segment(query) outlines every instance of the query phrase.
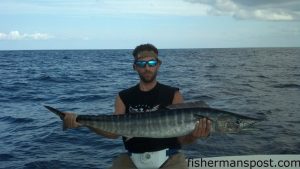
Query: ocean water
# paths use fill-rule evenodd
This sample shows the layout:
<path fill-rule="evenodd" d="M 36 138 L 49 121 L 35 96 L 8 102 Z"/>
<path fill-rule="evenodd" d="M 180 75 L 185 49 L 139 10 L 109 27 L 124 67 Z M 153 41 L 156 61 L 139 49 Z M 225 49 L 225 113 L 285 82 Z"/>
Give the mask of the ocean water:
<path fill-rule="evenodd" d="M 114 99 L 120 90 L 130 87 L 138 82 L 138 77 L 132 68 L 132 61 L 131 50 L 41 50 L 39 51 L 0 51 L 0 168 L 23 169 L 55 169 L 60 168 L 71 169 L 87 169 L 106 168 L 111 165 L 111 160 L 124 150 L 121 140 L 110 140 L 95 134 L 84 128 L 62 131 L 62 123 L 59 118 L 45 109 L 42 105 L 51 105 L 65 111 L 70 111 L 82 114 L 104 114 L 113 112 Z M 184 146 L 183 151 L 188 157 L 209 157 L 233 155 L 284 154 L 300 154 L 300 148 L 300 48 L 249 48 L 245 49 L 184 49 L 160 50 L 160 57 L 163 62 L 157 79 L 162 83 L 179 87 L 186 101 L 192 101 L 203 100 L 213 107 L 243 114 L 257 115 L 266 117 L 265 121 L 258 123 L 253 130 L 235 134 L 220 135 L 214 134 L 209 138 L 204 140 L 198 140 L 195 144 Z"/>

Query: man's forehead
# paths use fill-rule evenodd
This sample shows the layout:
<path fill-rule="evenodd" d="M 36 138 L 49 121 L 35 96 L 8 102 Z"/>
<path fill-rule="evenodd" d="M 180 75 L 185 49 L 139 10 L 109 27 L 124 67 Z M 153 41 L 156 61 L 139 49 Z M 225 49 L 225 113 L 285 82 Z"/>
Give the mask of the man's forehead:
<path fill-rule="evenodd" d="M 140 59 L 148 57 L 157 58 L 158 57 L 156 53 L 153 51 L 143 51 L 138 54 L 136 59 Z"/>

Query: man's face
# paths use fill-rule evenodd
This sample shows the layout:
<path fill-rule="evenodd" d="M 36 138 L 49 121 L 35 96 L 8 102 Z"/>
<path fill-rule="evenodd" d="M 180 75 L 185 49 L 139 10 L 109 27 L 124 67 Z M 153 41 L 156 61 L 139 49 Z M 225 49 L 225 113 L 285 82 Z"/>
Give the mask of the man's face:
<path fill-rule="evenodd" d="M 145 62 L 153 61 L 157 61 L 157 64 L 154 66 L 149 66 L 150 62 L 148 65 L 148 63 L 143 67 L 141 67 L 136 64 L 135 63 L 134 68 L 138 73 L 141 80 L 146 83 L 150 83 L 154 81 L 156 78 L 158 70 L 160 65 L 155 57 L 148 56 L 137 60 L 140 61 L 147 61 Z"/>

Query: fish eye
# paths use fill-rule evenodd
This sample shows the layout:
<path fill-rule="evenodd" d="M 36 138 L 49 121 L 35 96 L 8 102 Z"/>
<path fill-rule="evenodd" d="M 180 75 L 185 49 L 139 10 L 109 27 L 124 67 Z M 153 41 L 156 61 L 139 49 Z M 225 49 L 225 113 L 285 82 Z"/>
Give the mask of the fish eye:
<path fill-rule="evenodd" d="M 239 120 L 238 118 L 236 121 L 236 124 L 240 124 L 241 122 L 240 118 Z"/>

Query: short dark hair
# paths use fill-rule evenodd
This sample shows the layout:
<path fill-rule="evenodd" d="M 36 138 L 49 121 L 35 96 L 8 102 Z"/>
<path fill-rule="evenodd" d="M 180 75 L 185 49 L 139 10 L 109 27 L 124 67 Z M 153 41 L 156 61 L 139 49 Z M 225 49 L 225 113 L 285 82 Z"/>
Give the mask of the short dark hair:
<path fill-rule="evenodd" d="M 152 51 L 156 54 L 158 55 L 158 49 L 153 45 L 148 43 L 146 44 L 142 44 L 136 47 L 133 51 L 133 53 L 132 53 L 135 58 L 137 58 L 138 54 L 143 51 Z"/>

